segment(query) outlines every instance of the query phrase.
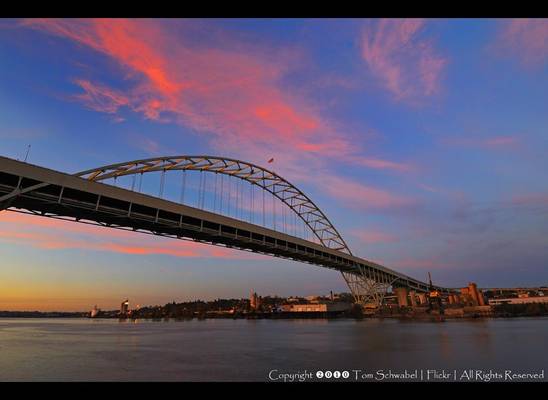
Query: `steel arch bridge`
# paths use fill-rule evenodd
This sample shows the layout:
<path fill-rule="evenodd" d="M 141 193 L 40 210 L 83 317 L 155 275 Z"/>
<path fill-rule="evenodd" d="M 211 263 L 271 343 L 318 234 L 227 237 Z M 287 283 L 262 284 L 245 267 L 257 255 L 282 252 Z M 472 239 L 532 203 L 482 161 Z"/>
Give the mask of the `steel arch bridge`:
<path fill-rule="evenodd" d="M 405 287 L 421 292 L 430 290 L 427 284 L 375 263 L 354 256 L 341 235 L 320 208 L 303 192 L 287 180 L 272 171 L 254 164 L 235 159 L 209 156 L 181 156 L 151 158 L 103 166 L 70 175 L 2 157 L 0 157 L 0 210 L 7 209 L 49 217 L 66 219 L 121 229 L 126 229 L 187 240 L 191 240 L 286 258 L 338 270 L 342 275 L 357 302 L 361 304 L 372 303 L 379 305 L 390 287 Z M 162 199 L 166 174 L 170 171 L 197 171 L 225 175 L 244 181 L 263 192 L 263 214 L 264 210 L 264 193 L 268 193 L 292 212 L 309 229 L 317 243 L 271 229 L 243 221 L 185 205 L 183 199 L 177 203 Z M 154 197 L 140 193 L 143 173 L 161 173 L 160 196 Z M 115 181 L 125 175 L 133 178 L 130 190 L 103 183 L 111 179 Z M 139 191 L 135 191 L 136 177 L 140 178 Z M 205 190 L 205 180 L 200 179 L 200 189 Z M 443 292 L 450 292 L 448 288 L 434 287 Z M 215 194 L 217 194 L 217 180 L 215 180 Z M 185 178 L 183 174 L 183 195 Z"/>
<path fill-rule="evenodd" d="M 259 187 L 274 196 L 288 207 L 303 221 L 325 247 L 352 254 L 342 237 L 322 211 L 315 205 L 313 201 L 300 190 L 285 179 L 273 172 L 257 165 L 239 160 L 233 159 L 208 156 L 172 156 L 168 157 L 151 158 L 109 165 L 80 172 L 76 175 L 96 182 L 128 175 L 141 175 L 145 173 L 183 170 L 204 171 L 227 175 L 241 179 Z"/>

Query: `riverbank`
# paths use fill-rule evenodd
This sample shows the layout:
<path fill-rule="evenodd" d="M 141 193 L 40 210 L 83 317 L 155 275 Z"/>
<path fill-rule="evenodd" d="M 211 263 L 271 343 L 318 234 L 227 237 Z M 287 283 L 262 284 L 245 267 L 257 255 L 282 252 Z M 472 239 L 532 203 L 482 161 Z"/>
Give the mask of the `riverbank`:
<path fill-rule="evenodd" d="M 544 307 L 523 307 L 523 305 L 504 305 L 500 306 L 484 306 L 452 308 L 444 309 L 442 314 L 439 310 L 429 310 L 425 307 L 420 307 L 401 309 L 388 308 L 379 311 L 354 309 L 341 312 L 261 312 L 233 313 L 221 311 L 217 312 L 213 311 L 202 313 L 197 312 L 179 316 L 169 315 L 145 315 L 121 316 L 115 312 L 103 313 L 91 318 L 89 312 L 50 312 L 28 311 L 0 311 L 0 318 L 77 318 L 127 320 L 150 320 L 155 321 L 170 320 L 183 321 L 187 320 L 222 319 L 327 319 L 368 319 L 372 318 L 383 319 L 396 319 L 426 321 L 434 321 L 456 319 L 476 319 L 536 317 L 548 316 L 548 310 Z"/>

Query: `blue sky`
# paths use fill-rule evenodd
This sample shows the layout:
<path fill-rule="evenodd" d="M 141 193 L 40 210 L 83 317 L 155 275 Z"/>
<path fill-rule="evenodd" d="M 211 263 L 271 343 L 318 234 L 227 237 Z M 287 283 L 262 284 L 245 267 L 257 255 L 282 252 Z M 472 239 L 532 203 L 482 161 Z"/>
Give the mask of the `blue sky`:
<path fill-rule="evenodd" d="M 356 254 L 424 280 L 429 270 L 438 284 L 456 287 L 475 281 L 479 286 L 546 285 L 548 278 L 548 192 L 547 171 L 548 127 L 548 23 L 544 20 L 336 20 L 0 20 L 0 155 L 23 159 L 28 144 L 32 145 L 29 162 L 72 173 L 101 165 L 149 157 L 180 154 L 209 154 L 241 159 L 263 165 L 274 157 L 273 169 L 307 193 L 330 218 Z M 243 297 L 253 288 L 261 294 L 299 295 L 347 290 L 339 273 L 293 262 L 177 242 L 144 235 L 118 236 L 97 228 L 72 228 L 70 223 L 51 222 L 7 212 L 0 214 L 0 294 L 0 309 L 84 309 L 89 306 L 115 307 L 126 295 L 141 305 L 196 298 Z"/>

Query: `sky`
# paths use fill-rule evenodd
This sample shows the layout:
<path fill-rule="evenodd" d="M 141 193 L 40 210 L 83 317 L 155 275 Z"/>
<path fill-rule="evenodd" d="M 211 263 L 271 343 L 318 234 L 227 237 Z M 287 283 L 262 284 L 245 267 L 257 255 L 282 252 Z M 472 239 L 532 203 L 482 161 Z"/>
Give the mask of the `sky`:
<path fill-rule="evenodd" d="M 71 173 L 118 162 L 159 156 L 204 154 L 246 160 L 272 169 L 304 191 L 331 220 L 355 254 L 425 281 L 429 270 L 436 284 L 458 288 L 472 281 L 482 287 L 547 285 L 548 273 L 548 20 L 504 19 L 183 19 L 152 20 L 0 19 L 0 155 L 22 160 L 30 143 L 29 163 Z M 248 297 L 251 289 L 262 295 L 309 295 L 348 291 L 340 273 L 318 267 L 229 249 L 7 212 L 0 212 L 0 310 L 87 310 L 94 306 L 113 310 L 128 296 L 132 305 L 152 305 L 184 300 Z M 171 191 L 177 191 L 175 182 L 167 181 Z"/>

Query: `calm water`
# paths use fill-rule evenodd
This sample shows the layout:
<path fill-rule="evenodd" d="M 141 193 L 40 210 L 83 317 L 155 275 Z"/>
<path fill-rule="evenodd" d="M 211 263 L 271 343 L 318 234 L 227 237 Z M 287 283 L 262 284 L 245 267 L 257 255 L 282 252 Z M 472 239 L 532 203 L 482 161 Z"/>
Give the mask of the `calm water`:
<path fill-rule="evenodd" d="M 374 373 L 378 370 L 400 372 L 419 369 L 453 370 L 481 369 L 486 371 L 511 369 L 517 373 L 536 372 L 548 369 L 548 353 L 545 348 L 548 335 L 548 318 L 519 318 L 445 322 L 437 323 L 389 320 L 204 320 L 157 322 L 150 321 L 122 322 L 114 320 L 64 319 L 0 319 L 0 381 L 33 380 L 56 380 L 191 381 L 204 380 L 267 381 L 271 370 L 276 369 L 282 374 L 322 370 L 361 370 L 365 373 Z"/>

